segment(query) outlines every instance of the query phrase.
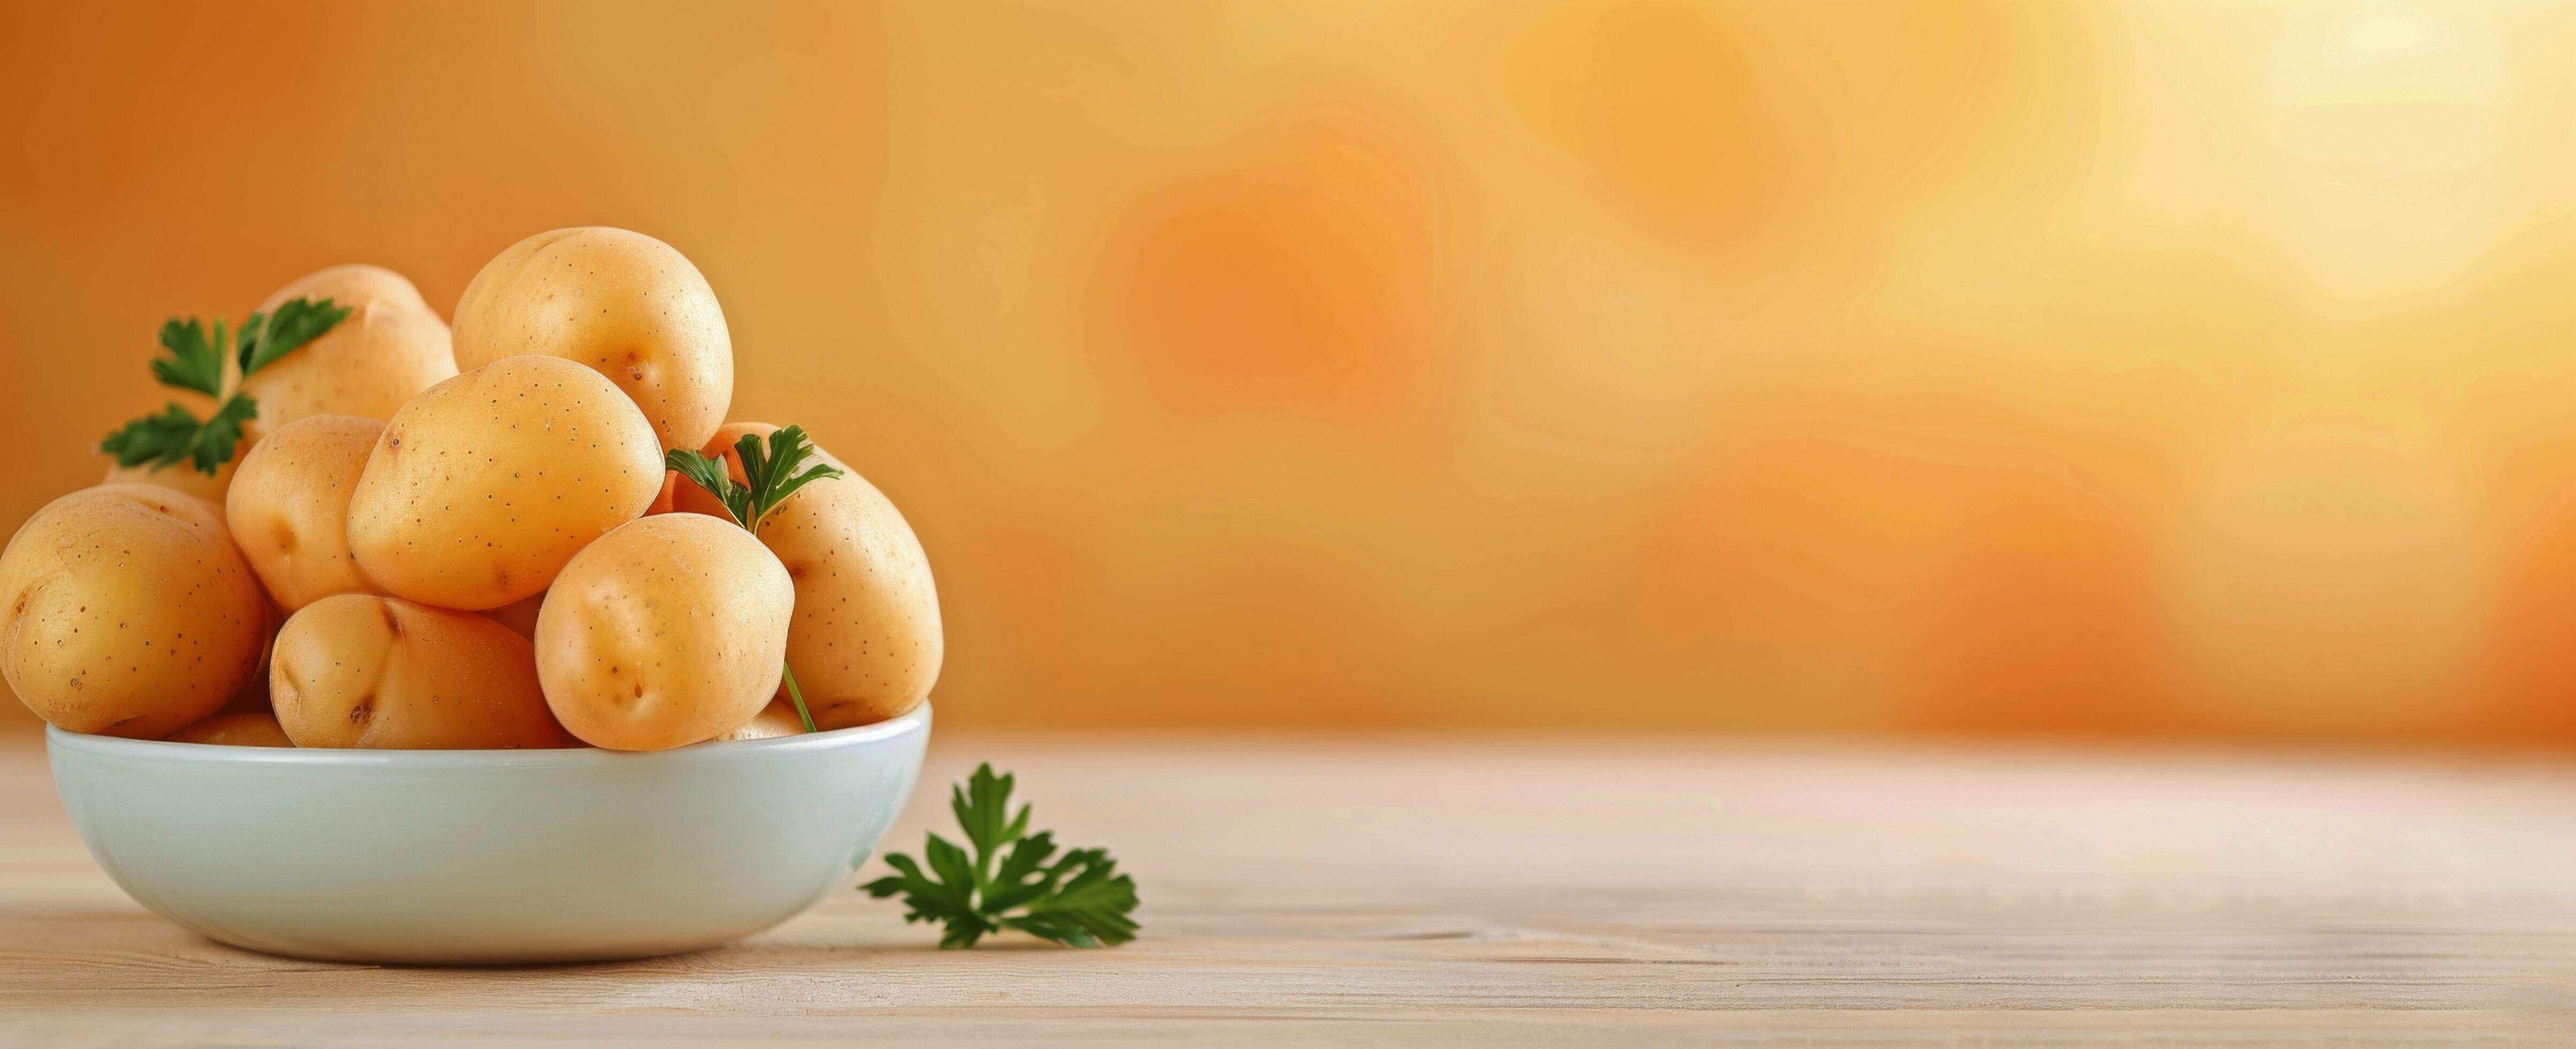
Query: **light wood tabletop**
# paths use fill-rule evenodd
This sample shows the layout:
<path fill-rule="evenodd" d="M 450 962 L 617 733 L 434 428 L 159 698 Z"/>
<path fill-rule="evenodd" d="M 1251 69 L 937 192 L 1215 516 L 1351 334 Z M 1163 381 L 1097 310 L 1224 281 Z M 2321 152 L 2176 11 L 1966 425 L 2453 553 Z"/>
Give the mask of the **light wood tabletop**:
<path fill-rule="evenodd" d="M 858 1042 L 1396 1044 L 1589 1043 L 1953 1045 L 2571 1044 L 2576 1026 L 2576 766 L 2542 761 L 1907 748 L 1707 740 L 978 736 L 949 732 L 888 847 L 916 853 L 949 783 L 980 758 L 1017 770 L 1040 825 L 1113 850 L 1141 883 L 1145 937 L 1118 950 L 1078 951 L 1018 940 L 943 953 L 890 902 L 845 893 L 781 928 L 728 949 L 635 963 L 483 969 L 379 968 L 276 959 L 212 944 L 146 913 L 112 886 L 81 847 L 55 800 L 38 736 L 0 737 L 0 1042 L 12 1045 Z"/>

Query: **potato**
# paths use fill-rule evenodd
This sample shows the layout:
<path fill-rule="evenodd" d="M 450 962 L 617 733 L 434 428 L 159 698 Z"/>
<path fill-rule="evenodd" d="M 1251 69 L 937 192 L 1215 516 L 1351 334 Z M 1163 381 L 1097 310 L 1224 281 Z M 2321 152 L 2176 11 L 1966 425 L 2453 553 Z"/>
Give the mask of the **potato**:
<path fill-rule="evenodd" d="M 297 746 L 392 749 L 504 749 L 563 747 L 576 745 L 550 715 L 540 688 L 530 642 L 484 616 L 435 608 L 396 598 L 346 594 L 320 599 L 291 616 L 279 634 L 272 666 L 271 692 L 277 720 Z"/>
<path fill-rule="evenodd" d="M 743 724 L 770 702 L 779 681 L 795 595 L 786 570 L 761 543 L 733 524 L 690 513 L 645 517 L 611 532 L 577 554 L 557 578 L 540 612 L 536 633 L 537 666 L 547 702 L 567 730 L 592 745 L 621 750 L 660 750 L 705 741 Z"/>
<path fill-rule="evenodd" d="M 545 354 L 580 362 L 608 377 L 644 411 L 665 449 L 701 446 L 723 421 L 733 387 L 732 347 L 726 321 L 709 285 L 691 262 L 670 246 L 643 234 L 603 226 L 553 230 L 518 242 L 487 263 L 468 284 L 455 309 L 455 353 L 461 367 L 472 369 L 513 354 Z"/>
<path fill-rule="evenodd" d="M 568 361 L 540 355 L 503 358 L 432 388 L 397 411 L 371 450 L 349 503 L 347 542 L 364 574 L 389 594 L 453 610 L 488 610 L 543 592 L 570 558 L 591 541 L 643 513 L 664 483 L 663 455 L 643 414 L 598 373 Z"/>
<path fill-rule="evenodd" d="M 225 503 L 228 525 L 242 552 L 279 608 L 290 613 L 320 598 L 342 593 L 381 593 L 349 552 L 346 529 L 350 499 L 384 423 L 348 415 L 317 415 L 292 422 L 264 439 L 243 459 Z"/>
<path fill-rule="evenodd" d="M 118 466 L 111 458 L 101 485 L 132 484 L 154 485 L 193 496 L 220 506 L 226 500 L 244 449 L 253 446 L 247 438 L 236 447 L 235 455 L 221 464 L 213 476 L 200 472 L 189 462 L 157 467 L 148 463 L 130 467 Z"/>
<path fill-rule="evenodd" d="M 195 723 L 166 737 L 171 742 L 242 746 L 289 747 L 295 746 L 273 715 L 266 712 L 220 714 Z"/>
<path fill-rule="evenodd" d="M 804 734 L 805 730 L 802 720 L 789 701 L 781 699 L 771 702 L 749 720 L 715 737 L 723 741 L 735 741 L 782 737 Z"/>
<path fill-rule="evenodd" d="M 293 298 L 331 299 L 353 311 L 321 336 L 265 366 L 241 382 L 241 389 L 257 401 L 257 432 L 272 433 L 299 419 L 331 413 L 385 421 L 413 396 L 459 373 L 449 329 L 406 278 L 380 266 L 354 264 L 329 267 L 298 279 L 275 292 L 257 308 L 265 315 Z"/>
<path fill-rule="evenodd" d="M 58 498 L 29 518 L 0 554 L 0 608 L 0 674 L 28 707 L 47 721 L 70 731 L 155 739 L 208 716 L 238 691 L 259 660 L 266 615 L 258 582 L 234 546 L 214 505 L 151 485 L 121 484 L 82 489 Z"/>
<path fill-rule="evenodd" d="M 818 447 L 816 457 L 846 471 L 843 477 L 809 483 L 780 504 L 762 524 L 760 539 L 779 557 L 796 583 L 795 620 L 790 636 L 787 659 L 818 728 L 826 730 L 882 721 L 908 712 L 925 700 L 942 668 L 944 641 L 937 595 L 925 552 L 902 515 L 875 487 Z M 744 432 L 765 436 L 778 427 L 760 423 L 732 423 L 721 429 L 705 448 L 706 455 L 723 454 L 734 478 L 742 479 L 741 465 L 731 446 Z M 723 517 L 723 506 L 695 484 L 683 482 L 673 500 L 677 509 Z"/>

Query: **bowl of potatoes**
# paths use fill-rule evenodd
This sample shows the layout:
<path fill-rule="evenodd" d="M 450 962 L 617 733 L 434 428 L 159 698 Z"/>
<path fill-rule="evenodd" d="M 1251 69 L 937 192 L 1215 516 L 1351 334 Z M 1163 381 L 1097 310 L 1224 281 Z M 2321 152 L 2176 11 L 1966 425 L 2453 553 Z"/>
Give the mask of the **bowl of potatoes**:
<path fill-rule="evenodd" d="M 712 287 L 678 250 L 638 232 L 596 227 L 547 232 L 510 246 L 471 279 L 449 324 L 400 275 L 372 266 L 337 266 L 289 283 L 235 328 L 170 320 L 152 374 L 211 412 L 175 402 L 108 435 L 105 483 L 65 494 L 26 520 L 0 555 L 0 676 L 47 723 L 57 784 L 93 856 L 145 907 L 217 940 L 275 953 L 357 961 L 490 962 L 632 957 L 712 946 L 783 922 L 849 875 L 908 796 L 929 731 L 928 697 L 944 655 L 937 597 L 921 542 L 887 497 L 796 427 L 724 420 L 732 399 L 733 347 Z"/>

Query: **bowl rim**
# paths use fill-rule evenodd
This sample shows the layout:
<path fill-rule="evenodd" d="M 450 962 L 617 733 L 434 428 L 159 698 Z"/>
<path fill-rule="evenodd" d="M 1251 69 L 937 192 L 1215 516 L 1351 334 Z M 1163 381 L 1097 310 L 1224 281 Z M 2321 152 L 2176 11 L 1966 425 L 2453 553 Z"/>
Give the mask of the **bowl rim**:
<path fill-rule="evenodd" d="M 741 741 L 714 740 L 663 751 L 633 752 L 597 748 L 432 750 L 264 747 L 144 740 L 73 732 L 48 724 L 46 733 L 48 748 L 109 758 L 207 764 L 248 764 L 311 767 L 395 767 L 407 769 L 609 767 L 612 763 L 799 753 L 830 750 L 873 743 L 925 731 L 931 721 L 931 703 L 926 700 L 911 711 L 884 721 L 828 731 Z"/>

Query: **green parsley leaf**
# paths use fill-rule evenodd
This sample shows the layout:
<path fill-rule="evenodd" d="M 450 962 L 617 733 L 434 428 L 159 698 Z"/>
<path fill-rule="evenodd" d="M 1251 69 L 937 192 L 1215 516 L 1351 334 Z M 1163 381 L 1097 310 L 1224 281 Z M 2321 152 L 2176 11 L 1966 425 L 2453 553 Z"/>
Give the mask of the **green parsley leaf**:
<path fill-rule="evenodd" d="M 200 424 L 194 415 L 176 402 L 169 404 L 161 414 L 144 416 L 129 422 L 107 437 L 100 445 L 101 451 L 114 456 L 119 467 L 131 467 L 150 462 L 158 466 L 172 465 L 191 456 Z"/>
<path fill-rule="evenodd" d="M 1008 804 L 1015 778 L 983 764 L 962 788 L 952 787 L 951 808 L 974 853 L 931 832 L 924 850 L 930 872 L 900 852 L 884 857 L 896 873 L 861 886 L 873 898 L 905 897 L 907 922 L 936 922 L 944 925 L 941 948 L 971 948 L 981 937 L 1009 928 L 1074 947 L 1116 946 L 1134 939 L 1140 927 L 1130 916 L 1139 903 L 1133 878 L 1116 872 L 1114 860 L 1102 849 L 1075 849 L 1057 857 L 1051 831 L 1026 835 L 1032 808 L 1024 803 L 1014 816 Z"/>
<path fill-rule="evenodd" d="M 168 357 L 156 357 L 150 362 L 153 374 L 162 385 L 198 392 L 211 397 L 220 397 L 224 356 L 222 346 L 227 339 L 223 320 L 216 320 L 211 342 L 199 319 L 189 318 L 184 322 L 174 317 L 167 320 L 160 331 L 159 343 L 168 353 Z"/>
<path fill-rule="evenodd" d="M 337 306 L 333 299 L 325 298 L 317 302 L 308 298 L 297 298 L 281 304 L 275 312 L 266 316 L 255 313 L 243 324 L 239 354 L 241 374 L 246 377 L 325 333 L 354 311 L 350 308 Z"/>
<path fill-rule="evenodd" d="M 673 449 L 666 454 L 666 465 L 719 499 L 735 522 L 757 533 L 760 522 L 790 495 L 811 481 L 845 476 L 843 471 L 827 463 L 817 463 L 800 473 L 795 470 L 817 451 L 799 425 L 790 425 L 770 433 L 765 450 L 760 435 L 746 433 L 736 442 L 736 453 L 741 462 L 746 482 L 734 482 L 723 460 L 688 449 Z"/>
<path fill-rule="evenodd" d="M 225 360 L 236 353 L 244 377 L 324 333 L 353 311 L 325 299 L 318 302 L 299 297 L 280 306 L 274 314 L 253 313 L 239 328 L 237 350 L 228 348 L 233 342 L 222 319 L 214 321 L 211 338 L 198 318 L 169 318 L 160 330 L 159 343 L 168 354 L 150 361 L 152 372 L 161 384 L 204 394 L 220 402 L 216 413 L 203 422 L 174 402 L 161 412 L 132 420 L 105 438 L 99 447 L 125 468 L 151 461 L 156 469 L 185 461 L 212 477 L 236 453 L 244 425 L 257 416 L 255 399 L 225 387 Z"/>
<path fill-rule="evenodd" d="M 178 403 L 169 403 L 161 413 L 134 419 L 101 442 L 100 450 L 115 457 L 120 467 L 130 467 L 149 462 L 157 469 L 188 460 L 198 470 L 212 477 L 229 460 L 241 439 L 243 424 L 256 417 L 255 400 L 237 393 L 203 423 Z"/>
<path fill-rule="evenodd" d="M 192 458 L 197 469 L 210 476 L 217 473 L 222 464 L 231 458 L 242 437 L 243 424 L 257 417 L 257 408 L 253 398 L 237 393 L 223 404 L 206 422 L 197 434 L 193 445 Z"/>
<path fill-rule="evenodd" d="M 751 493 L 749 527 L 756 532 L 760 523 L 768 513 L 801 487 L 815 480 L 844 477 L 843 471 L 826 463 L 817 463 L 800 474 L 795 469 L 816 452 L 800 425 L 790 425 L 769 434 L 766 453 L 757 434 L 745 434 L 737 441 L 736 450 L 741 460 Z"/>
<path fill-rule="evenodd" d="M 724 461 L 691 449 L 672 449 L 666 453 L 666 465 L 717 498 L 733 521 L 757 535 L 759 523 L 794 491 L 815 480 L 845 476 L 839 468 L 820 463 L 798 475 L 793 469 L 816 452 L 800 425 L 790 425 L 771 433 L 766 452 L 758 435 L 745 433 L 736 443 L 736 452 L 743 464 L 748 483 L 733 481 Z M 782 667 L 782 681 L 808 733 L 818 731 L 790 666 Z"/>
<path fill-rule="evenodd" d="M 677 472 L 718 499 L 736 524 L 742 525 L 751 514 L 749 487 L 731 480 L 722 459 L 709 457 L 693 449 L 672 449 L 666 453 L 666 467 Z"/>

